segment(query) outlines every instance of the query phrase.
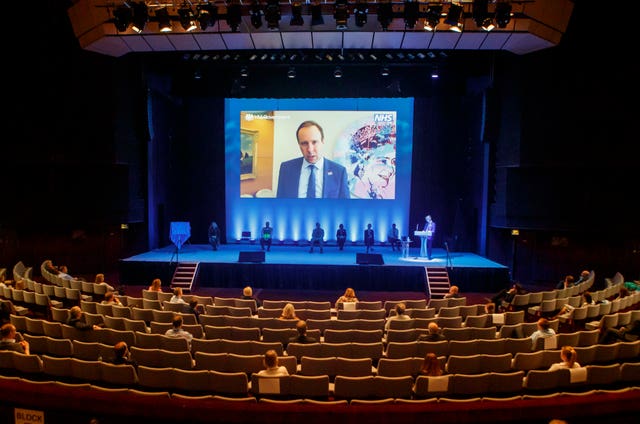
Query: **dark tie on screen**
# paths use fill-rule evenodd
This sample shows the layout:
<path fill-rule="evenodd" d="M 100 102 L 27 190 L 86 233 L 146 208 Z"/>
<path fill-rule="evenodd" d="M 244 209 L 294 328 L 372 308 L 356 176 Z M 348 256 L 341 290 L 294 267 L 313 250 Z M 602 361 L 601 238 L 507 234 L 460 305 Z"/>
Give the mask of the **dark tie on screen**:
<path fill-rule="evenodd" d="M 316 180 L 315 175 L 315 167 L 313 164 L 309 166 L 310 173 L 309 177 L 307 191 L 307 198 L 314 198 L 316 197 L 315 188 L 316 185 L 315 180 Z"/>

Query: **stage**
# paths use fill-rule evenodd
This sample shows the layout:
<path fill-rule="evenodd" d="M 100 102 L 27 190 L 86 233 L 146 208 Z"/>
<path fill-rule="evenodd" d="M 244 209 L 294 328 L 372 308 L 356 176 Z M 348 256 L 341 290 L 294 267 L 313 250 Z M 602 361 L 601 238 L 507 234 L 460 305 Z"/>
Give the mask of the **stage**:
<path fill-rule="evenodd" d="M 262 252 L 259 243 L 222 244 L 216 252 L 208 245 L 185 244 L 179 251 L 172 245 L 120 260 L 120 278 L 124 285 L 148 285 L 151 280 L 157 277 L 167 284 L 171 281 L 177 262 L 198 262 L 200 266 L 195 287 L 239 288 L 249 284 L 255 288 L 297 290 L 342 290 L 349 286 L 357 290 L 378 291 L 408 291 L 428 293 L 426 281 L 426 268 L 446 266 L 451 284 L 457 284 L 463 291 L 486 292 L 495 292 L 509 285 L 509 271 L 507 267 L 472 253 L 458 252 L 448 253 L 442 249 L 435 249 L 431 261 L 419 256 L 419 248 L 410 248 L 407 257 L 403 257 L 402 252 L 392 250 L 390 246 L 376 246 L 369 256 L 357 255 L 365 253 L 364 245 L 347 245 L 342 252 L 334 245 L 325 246 L 322 254 L 316 246 L 313 253 L 309 253 L 309 246 L 273 245 L 270 251 L 264 251 L 264 262 L 239 262 L 240 256 L 259 261 Z M 383 264 L 357 264 L 357 257 L 362 260 L 382 260 Z"/>

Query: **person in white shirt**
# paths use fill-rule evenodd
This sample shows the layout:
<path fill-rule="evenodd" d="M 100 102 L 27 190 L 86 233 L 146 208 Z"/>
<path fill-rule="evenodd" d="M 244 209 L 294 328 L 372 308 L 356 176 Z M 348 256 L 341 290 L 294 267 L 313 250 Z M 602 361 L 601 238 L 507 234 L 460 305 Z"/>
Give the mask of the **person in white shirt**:
<path fill-rule="evenodd" d="M 556 334 L 554 330 L 550 327 L 549 321 L 545 318 L 540 318 L 537 323 L 537 331 L 533 332 L 530 337 L 532 341 L 532 349 L 535 349 L 537 339 L 542 337 L 543 338 L 554 336 Z"/>
<path fill-rule="evenodd" d="M 389 330 L 390 326 L 390 322 L 394 320 L 407 320 L 411 319 L 406 313 L 405 315 L 406 305 L 403 303 L 400 303 L 396 304 L 395 309 L 396 315 L 392 316 L 389 317 L 385 325 L 385 331 Z"/>
<path fill-rule="evenodd" d="M 173 327 L 167 330 L 165 333 L 166 336 L 177 338 L 182 338 L 186 339 L 190 347 L 193 336 L 190 332 L 187 331 L 182 328 L 183 322 L 183 318 L 179 314 L 174 315 L 172 323 Z"/>
<path fill-rule="evenodd" d="M 577 362 L 577 353 L 573 347 L 569 346 L 563 346 L 561 350 L 560 355 L 562 362 L 558 363 L 555 363 L 550 366 L 549 371 L 553 371 L 559 369 L 568 368 L 566 369 L 579 368 L 582 366 Z"/>
<path fill-rule="evenodd" d="M 169 302 L 172 303 L 180 303 L 187 304 L 187 303 L 183 298 L 183 292 L 181 287 L 175 287 L 173 291 L 173 295 L 170 300 Z"/>
<path fill-rule="evenodd" d="M 263 361 L 265 368 L 257 373 L 258 376 L 269 377 L 276 377 L 285 376 L 289 375 L 287 368 L 283 366 L 279 366 L 278 356 L 275 350 L 271 349 L 266 351 Z"/>

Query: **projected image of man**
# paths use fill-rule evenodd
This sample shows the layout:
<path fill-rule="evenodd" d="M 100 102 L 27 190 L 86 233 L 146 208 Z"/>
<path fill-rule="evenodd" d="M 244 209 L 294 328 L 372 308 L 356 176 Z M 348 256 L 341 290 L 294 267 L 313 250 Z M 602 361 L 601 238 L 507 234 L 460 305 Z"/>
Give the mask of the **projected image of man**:
<path fill-rule="evenodd" d="M 349 192 L 346 168 L 339 164 L 324 157 L 323 150 L 325 145 L 323 128 L 315 121 L 304 121 L 299 126 L 296 132 L 296 136 L 302 157 L 294 159 L 281 163 L 278 179 L 277 197 L 282 198 L 349 198 Z"/>

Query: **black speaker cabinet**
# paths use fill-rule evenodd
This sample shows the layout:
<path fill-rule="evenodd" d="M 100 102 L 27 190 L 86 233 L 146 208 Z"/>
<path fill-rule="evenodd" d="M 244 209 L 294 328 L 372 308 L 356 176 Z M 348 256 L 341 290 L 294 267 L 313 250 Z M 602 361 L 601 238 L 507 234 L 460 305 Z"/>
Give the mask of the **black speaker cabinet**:
<path fill-rule="evenodd" d="M 356 253 L 356 260 L 357 264 L 363 264 L 382 265 L 384 264 L 383 259 L 381 254 Z"/>
<path fill-rule="evenodd" d="M 251 262 L 260 263 L 265 261 L 265 251 L 239 251 L 238 262 Z"/>

